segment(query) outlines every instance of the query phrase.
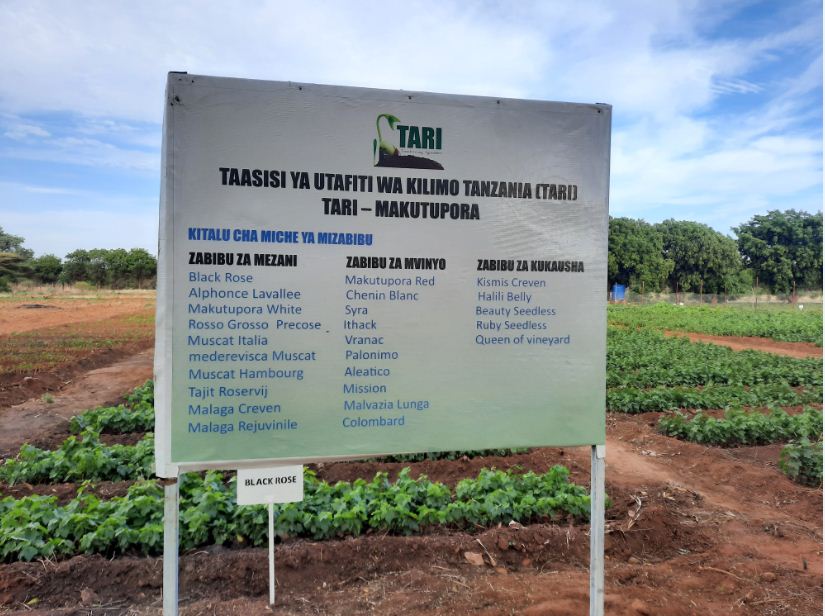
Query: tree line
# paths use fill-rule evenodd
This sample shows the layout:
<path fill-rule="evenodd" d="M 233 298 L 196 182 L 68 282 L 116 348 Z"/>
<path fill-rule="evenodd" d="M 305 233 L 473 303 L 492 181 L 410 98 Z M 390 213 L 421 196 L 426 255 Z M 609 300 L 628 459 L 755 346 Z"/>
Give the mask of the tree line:
<path fill-rule="evenodd" d="M 637 292 L 658 292 L 665 291 L 723 295 L 737 295 L 750 293 L 754 285 L 778 295 L 794 297 L 799 289 L 822 290 L 823 244 L 823 212 L 814 214 L 793 210 L 781 211 L 775 210 L 763 215 L 756 215 L 748 222 L 733 228 L 735 240 L 701 223 L 671 219 L 655 224 L 628 218 L 611 218 L 609 223 L 608 274 L 609 285 L 622 284 Z"/>
<path fill-rule="evenodd" d="M 155 284 L 157 265 L 156 258 L 144 249 L 106 249 L 76 250 L 66 255 L 64 259 L 48 254 L 35 258 L 33 251 L 24 247 L 24 238 L 6 233 L 0 228 L 0 291 L 8 291 L 12 283 L 28 280 L 41 284 L 72 284 L 83 282 L 99 287 L 118 288 L 152 288 Z"/>
<path fill-rule="evenodd" d="M 733 228 L 736 240 L 698 222 L 669 220 L 654 224 L 630 218 L 611 217 L 609 223 L 608 258 L 608 285 L 622 284 L 637 292 L 662 292 L 738 295 L 750 293 L 754 285 L 779 295 L 795 296 L 797 289 L 821 289 L 823 260 L 823 215 L 793 210 L 777 211 L 755 216 L 748 222 Z M 127 288 L 154 287 L 157 263 L 155 257 L 143 249 L 98 249 L 73 251 L 62 260 L 52 254 L 34 258 L 33 252 L 23 246 L 24 239 L 4 232 L 0 226 L 0 290 L 8 289 L 9 284 L 24 279 L 46 284 L 86 282 L 98 287 Z"/>

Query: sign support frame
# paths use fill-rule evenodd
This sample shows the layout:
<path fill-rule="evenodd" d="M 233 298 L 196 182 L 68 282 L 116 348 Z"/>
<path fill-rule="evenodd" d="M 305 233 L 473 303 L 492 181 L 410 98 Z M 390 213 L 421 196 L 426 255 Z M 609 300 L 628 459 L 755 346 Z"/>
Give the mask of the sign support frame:
<path fill-rule="evenodd" d="M 177 616 L 179 599 L 179 484 L 177 476 L 164 485 L 164 517 L 163 586 L 162 590 L 163 610 L 163 616 Z"/>
<path fill-rule="evenodd" d="M 274 607 L 275 599 L 275 559 L 274 536 L 274 503 L 271 502 L 267 504 L 268 510 L 268 546 L 269 568 L 269 605 Z"/>
<path fill-rule="evenodd" d="M 590 616 L 604 616 L 604 546 L 605 524 L 605 467 L 606 445 L 592 445 L 591 450 L 591 502 L 590 525 L 590 566 L 589 570 L 590 586 Z"/>

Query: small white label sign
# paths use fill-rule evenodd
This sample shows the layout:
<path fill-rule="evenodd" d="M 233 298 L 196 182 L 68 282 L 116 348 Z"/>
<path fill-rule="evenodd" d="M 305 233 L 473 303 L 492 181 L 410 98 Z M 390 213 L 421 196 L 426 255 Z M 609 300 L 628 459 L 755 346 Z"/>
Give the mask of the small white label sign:
<path fill-rule="evenodd" d="M 291 465 L 265 468 L 237 470 L 237 504 L 242 505 L 297 502 L 303 500 L 303 465 Z"/>

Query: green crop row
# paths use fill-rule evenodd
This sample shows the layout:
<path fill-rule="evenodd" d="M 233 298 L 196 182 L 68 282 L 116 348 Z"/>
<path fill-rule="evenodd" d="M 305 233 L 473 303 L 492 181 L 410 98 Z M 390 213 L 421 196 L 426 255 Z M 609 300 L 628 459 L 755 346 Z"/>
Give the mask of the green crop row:
<path fill-rule="evenodd" d="M 733 406 L 787 406 L 822 402 L 822 387 L 808 387 L 798 391 L 785 384 L 762 384 L 749 387 L 738 385 L 710 385 L 701 388 L 681 387 L 656 387 L 649 389 L 640 389 L 632 387 L 622 387 L 607 390 L 607 409 L 614 412 L 637 413 L 685 409 L 721 409 Z"/>
<path fill-rule="evenodd" d="M 665 435 L 698 443 L 723 446 L 758 445 L 790 441 L 794 439 L 807 438 L 820 439 L 823 432 L 823 417 L 821 411 L 807 407 L 801 414 L 791 415 L 780 409 L 773 409 L 768 415 L 758 412 L 747 412 L 740 409 L 732 409 L 726 412 L 723 418 L 718 419 L 699 413 L 689 419 L 680 413 L 661 418 L 658 425 L 658 430 Z"/>
<path fill-rule="evenodd" d="M 0 467 L 0 481 L 10 484 L 23 482 L 36 484 L 45 483 L 118 480 L 150 478 L 154 473 L 154 433 L 147 433 L 136 445 L 106 445 L 100 442 L 99 434 L 89 429 L 80 435 L 68 437 L 57 450 L 46 450 L 24 444 L 15 458 L 7 460 Z M 463 457 L 504 456 L 527 452 L 529 448 L 515 449 L 495 449 L 471 451 L 450 451 L 388 456 L 379 458 L 379 462 L 418 462 L 428 460 L 456 460 Z"/>
<path fill-rule="evenodd" d="M 149 380 L 143 385 L 136 388 L 125 397 L 126 405 L 132 407 L 143 405 L 154 406 L 154 384 L 153 380 Z"/>
<path fill-rule="evenodd" d="M 418 462 L 436 460 L 456 460 L 464 458 L 472 458 L 490 456 L 509 456 L 530 452 L 529 448 L 519 448 L 505 449 L 492 449 L 460 451 L 443 451 L 420 453 L 389 455 L 376 459 L 380 462 L 395 463 L 401 463 Z"/>
<path fill-rule="evenodd" d="M 102 407 L 91 410 L 71 418 L 69 426 L 70 432 L 77 434 L 87 431 L 99 433 L 111 433 L 120 434 L 134 432 L 148 432 L 154 430 L 155 415 L 153 406 L 144 404 L 136 407 L 130 407 L 122 405 L 111 407 Z"/>
<path fill-rule="evenodd" d="M 584 487 L 570 483 L 568 469 L 557 465 L 545 474 L 520 474 L 486 469 L 475 478 L 460 481 L 454 491 L 423 476 L 413 480 L 405 468 L 394 483 L 388 480 L 386 473 L 379 473 L 370 481 L 339 482 L 333 485 L 317 479 L 312 471 L 305 471 L 303 502 L 275 505 L 278 535 L 319 539 L 354 536 L 369 532 L 410 534 L 438 526 L 469 529 L 514 521 L 524 523 L 555 520 L 565 517 L 588 520 L 590 499 Z M 103 500 L 79 490 L 77 498 L 59 507 L 54 496 L 30 496 L 19 499 L 7 498 L 0 500 L 0 559 L 7 561 L 70 556 L 79 553 L 99 553 L 107 555 L 127 553 L 158 554 L 162 548 L 163 489 L 157 482 L 145 481 L 131 486 L 126 496 Z M 264 506 L 237 506 L 234 477 L 227 482 L 223 474 L 212 471 L 203 476 L 188 474 L 181 477 L 180 544 L 182 551 L 203 545 L 249 544 L 262 546 L 266 541 L 267 514 Z"/>
<path fill-rule="evenodd" d="M 135 445 L 104 445 L 95 431 L 88 429 L 80 435 L 68 437 L 57 450 L 45 450 L 25 444 L 16 457 L 8 460 L 0 467 L 0 480 L 9 484 L 23 482 L 34 483 L 114 480 L 147 478 L 153 475 L 154 438 L 151 432 Z M 710 385 L 704 388 L 660 387 L 650 389 L 616 388 L 607 391 L 608 410 L 630 413 L 671 410 L 683 408 L 706 409 L 745 406 L 795 405 L 819 402 L 822 397 L 822 387 L 807 388 L 799 392 L 786 385 L 756 385 L 748 388 L 738 385 Z M 464 456 L 485 455 L 506 455 L 523 451 L 518 449 L 435 453 L 393 457 L 385 461 L 417 461 L 425 459 L 456 459 Z M 112 427 L 104 422 L 95 425 L 99 428 Z"/>
<path fill-rule="evenodd" d="M 680 306 L 663 303 L 647 306 L 612 305 L 608 307 L 608 318 L 610 322 L 633 327 L 648 327 L 720 335 L 764 337 L 782 341 L 809 342 L 822 346 L 823 324 L 821 309 L 789 310 L 755 310 L 738 307 L 712 306 Z"/>
<path fill-rule="evenodd" d="M 784 383 L 793 386 L 822 385 L 822 361 L 818 359 L 797 359 L 755 351 L 737 352 L 725 347 L 711 344 L 693 343 L 683 338 L 668 338 L 655 330 L 628 330 L 608 328 L 607 387 L 633 386 L 641 388 L 661 385 L 678 386 L 690 386 L 714 384 L 728 384 L 751 385 L 765 383 Z"/>
<path fill-rule="evenodd" d="M 113 433 L 146 432 L 154 430 L 154 402 L 153 381 L 148 381 L 144 385 L 133 390 L 126 398 L 126 403 L 112 407 L 100 407 L 83 413 L 74 417 L 70 421 L 69 428 L 72 433 L 77 434 L 86 431 Z"/>
<path fill-rule="evenodd" d="M 148 434 L 135 445 L 106 445 L 100 442 L 98 433 L 87 431 L 78 436 L 69 436 L 57 450 L 44 450 L 25 443 L 15 458 L 6 460 L 0 468 L 0 480 L 9 484 L 22 482 L 33 483 L 97 481 L 149 478 L 154 475 L 154 434 Z"/>
<path fill-rule="evenodd" d="M 823 478 L 822 472 L 823 468 L 823 443 L 820 435 L 820 440 L 812 442 L 805 438 L 785 446 L 780 454 L 779 467 L 789 478 L 801 484 L 816 487 L 822 486 Z"/>

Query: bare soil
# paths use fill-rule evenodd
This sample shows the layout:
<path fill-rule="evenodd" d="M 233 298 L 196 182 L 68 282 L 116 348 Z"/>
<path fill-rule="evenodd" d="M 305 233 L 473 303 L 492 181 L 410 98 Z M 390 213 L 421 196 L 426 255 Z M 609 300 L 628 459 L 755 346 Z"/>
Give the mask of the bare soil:
<path fill-rule="evenodd" d="M 50 396 L 90 370 L 112 364 L 153 346 L 154 290 L 118 293 L 108 292 L 98 296 L 68 297 L 64 295 L 32 295 L 0 301 L 0 410 L 39 396 Z"/>
<path fill-rule="evenodd" d="M 154 291 L 133 291 L 119 293 L 107 292 L 99 296 L 71 297 L 56 295 L 32 296 L 6 300 L 0 303 L 0 336 L 15 333 L 19 333 L 61 325 L 91 321 L 97 321 L 118 315 L 133 314 L 144 308 L 154 306 L 155 298 Z"/>
<path fill-rule="evenodd" d="M 757 350 L 801 359 L 810 358 L 821 358 L 823 353 L 822 348 L 808 342 L 783 342 L 765 338 L 753 337 L 720 336 L 698 333 L 675 331 L 665 331 L 665 335 L 676 337 L 685 337 L 695 342 L 711 343 L 726 346 L 736 351 L 749 350 Z"/>
<path fill-rule="evenodd" d="M 613 503 L 607 514 L 606 557 L 606 614 L 666 616 L 717 614 L 819 616 L 822 612 L 822 490 L 795 485 L 776 469 L 779 446 L 721 449 L 678 441 L 655 432 L 658 413 L 634 416 L 608 415 L 606 489 Z M 184 554 L 181 559 L 181 613 L 187 615 L 216 614 L 351 615 L 358 614 L 563 616 L 587 613 L 589 526 L 563 523 L 479 529 L 476 534 L 440 528 L 422 536 L 402 537 L 373 534 L 354 539 L 320 542 L 289 538 L 276 547 L 277 596 L 274 611 L 267 607 L 267 550 L 213 547 Z M 81 555 L 62 562 L 13 563 L 0 565 L 0 612 L 19 614 L 161 614 L 162 560 L 136 556 L 114 558 Z M 389 465 L 375 461 L 317 464 L 318 475 L 330 481 L 369 477 L 381 469 L 394 475 L 404 466 L 450 485 L 487 467 L 545 470 L 556 463 L 568 466 L 575 482 L 589 484 L 589 448 L 544 448 L 513 456 Z M 61 404 L 60 418 L 111 400 L 144 381 L 152 369 L 150 352 L 135 358 L 136 365 L 90 375 L 57 394 L 53 405 L 34 399 L 15 437 L 2 435 L 5 452 L 24 437 L 50 430 L 57 439 L 61 422 L 46 428 L 39 418 Z M 53 493 L 66 500 L 77 485 L 19 486 L 4 489 L 6 494 Z M 100 495 L 122 494 L 128 483 L 97 485 Z M 22 414 L 3 412 L 0 417 L 5 429 L 8 419 Z"/>
<path fill-rule="evenodd" d="M 68 435 L 68 425 L 70 418 L 85 410 L 116 403 L 128 392 L 152 378 L 153 360 L 153 349 L 147 349 L 108 365 L 94 369 L 66 383 L 48 399 L 33 398 L 21 404 L 0 409 L 0 424 L 3 428 L 0 432 L 0 457 L 4 458 L 16 455 L 20 445 L 26 442 L 44 448 L 56 448 Z"/>

